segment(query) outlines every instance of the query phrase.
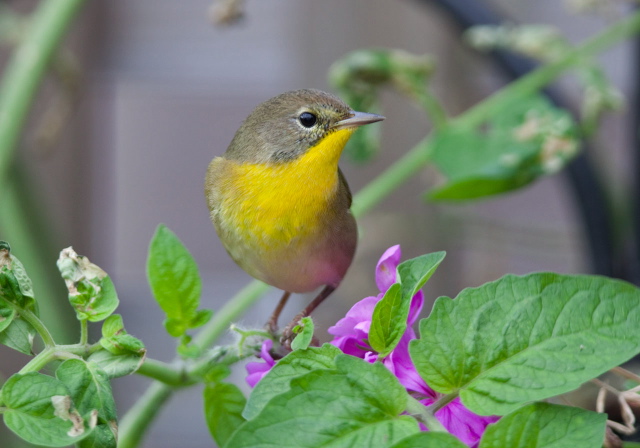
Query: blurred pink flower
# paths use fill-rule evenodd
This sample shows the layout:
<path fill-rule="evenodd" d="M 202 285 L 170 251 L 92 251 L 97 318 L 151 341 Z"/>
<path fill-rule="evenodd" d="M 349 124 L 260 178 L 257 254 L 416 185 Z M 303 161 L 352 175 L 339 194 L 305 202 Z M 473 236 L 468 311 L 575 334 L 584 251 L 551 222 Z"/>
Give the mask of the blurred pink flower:
<path fill-rule="evenodd" d="M 264 361 L 260 362 L 250 362 L 246 364 L 246 369 L 248 373 L 246 380 L 250 387 L 254 387 L 270 370 L 275 365 L 275 361 L 269 353 L 273 345 L 273 340 L 268 339 L 263 342 L 261 349 L 260 358 Z"/>

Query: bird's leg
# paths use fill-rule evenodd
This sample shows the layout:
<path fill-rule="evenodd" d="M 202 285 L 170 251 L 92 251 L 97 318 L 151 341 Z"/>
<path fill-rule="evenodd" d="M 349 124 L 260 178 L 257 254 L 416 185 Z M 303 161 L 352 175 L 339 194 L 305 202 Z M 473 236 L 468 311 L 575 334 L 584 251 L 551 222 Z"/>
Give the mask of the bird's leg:
<path fill-rule="evenodd" d="M 278 329 L 277 321 L 291 294 L 289 291 L 285 291 L 273 312 L 266 325 L 267 330 L 272 334 L 275 335 Z"/>
<path fill-rule="evenodd" d="M 293 328 L 300 323 L 301 319 L 310 315 L 336 288 L 327 284 L 314 300 L 297 315 L 294 318 L 285 328 L 282 335 L 281 340 L 282 345 L 289 349 L 294 336 L 293 332 Z"/>

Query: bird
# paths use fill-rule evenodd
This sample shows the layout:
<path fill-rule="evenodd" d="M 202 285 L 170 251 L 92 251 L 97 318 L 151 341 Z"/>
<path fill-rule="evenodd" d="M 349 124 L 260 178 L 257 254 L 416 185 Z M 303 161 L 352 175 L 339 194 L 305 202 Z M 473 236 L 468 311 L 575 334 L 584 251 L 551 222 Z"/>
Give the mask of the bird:
<path fill-rule="evenodd" d="M 282 93 L 258 105 L 242 123 L 224 154 L 213 159 L 208 167 L 205 182 L 205 194 L 211 220 L 224 247 L 232 259 L 251 276 L 285 292 L 266 325 L 275 335 L 279 315 L 292 293 L 306 293 L 324 287 L 316 297 L 284 330 L 281 341 L 291 341 L 292 329 L 302 318 L 307 316 L 338 287 L 352 262 L 357 244 L 357 224 L 351 212 L 352 194 L 338 163 L 346 143 L 358 127 L 383 120 L 381 115 L 354 111 L 336 95 L 313 89 L 302 89 Z"/>

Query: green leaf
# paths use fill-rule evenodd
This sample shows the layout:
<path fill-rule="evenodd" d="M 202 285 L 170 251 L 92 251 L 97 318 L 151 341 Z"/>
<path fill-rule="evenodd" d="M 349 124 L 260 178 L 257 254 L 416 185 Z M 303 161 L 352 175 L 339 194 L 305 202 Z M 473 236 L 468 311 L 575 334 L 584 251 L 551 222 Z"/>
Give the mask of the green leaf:
<path fill-rule="evenodd" d="M 106 319 L 103 323 L 102 328 L 102 337 L 109 337 L 114 336 L 121 333 L 125 331 L 122 316 L 118 314 L 113 314 Z"/>
<path fill-rule="evenodd" d="M 437 300 L 429 317 L 420 322 L 421 339 L 410 342 L 411 357 L 421 377 L 436 391 L 443 393 L 458 391 L 463 402 L 473 412 L 483 415 L 504 415 L 525 403 L 571 391 L 587 381 L 626 361 L 640 352 L 640 290 L 626 282 L 595 276 L 573 276 L 548 273 L 538 273 L 520 277 L 509 275 L 480 287 L 464 289 L 454 301 L 443 296 Z"/>
<path fill-rule="evenodd" d="M 321 347 L 310 347 L 304 350 L 297 350 L 290 353 L 279 361 L 257 384 L 250 396 L 246 407 L 243 413 L 245 419 L 250 420 L 256 417 L 263 409 L 267 402 L 277 395 L 281 394 L 289 390 L 291 380 L 317 370 L 335 370 L 335 357 L 342 352 L 333 345 L 325 344 Z"/>
<path fill-rule="evenodd" d="M 467 448 L 460 440 L 450 434 L 441 432 L 420 432 L 410 436 L 393 445 L 392 448 Z"/>
<path fill-rule="evenodd" d="M 116 448 L 117 430 L 117 415 L 111 387 L 108 375 L 95 364 L 76 359 L 71 359 L 63 362 L 56 370 L 56 376 L 69 390 L 74 403 L 81 415 L 92 413 L 97 413 L 97 425 L 95 430 L 81 443 L 81 447 L 101 446 L 99 448 Z"/>
<path fill-rule="evenodd" d="M 437 200 L 465 200 L 488 196 L 518 189 L 544 175 L 556 173 L 577 154 L 577 128 L 570 114 L 563 110 L 555 108 L 546 98 L 537 95 L 506 108 L 475 129 L 448 128 L 435 135 L 433 159 L 438 168 L 447 178 L 447 183 L 429 192 L 429 198 Z"/>
<path fill-rule="evenodd" d="M 9 326 L 0 335 L 0 343 L 20 352 L 27 355 L 33 355 L 33 343 L 36 333 L 35 329 L 27 322 L 20 318 L 13 320 Z"/>
<path fill-rule="evenodd" d="M 0 299 L 0 333 L 7 329 L 13 321 L 16 316 L 16 312 L 15 309 L 9 306 L 4 302 Z"/>
<path fill-rule="evenodd" d="M 545 403 L 535 403 L 519 409 L 487 427 L 480 443 L 480 448 L 503 448 L 507 446 L 511 448 L 599 448 L 603 445 L 606 420 L 606 415 L 593 412 L 582 409 Z"/>
<path fill-rule="evenodd" d="M 4 420 L 7 427 L 29 443 L 46 446 L 61 447 L 71 445 L 78 442 L 89 435 L 96 424 L 95 417 L 92 413 L 81 414 L 73 405 L 68 388 L 60 381 L 52 377 L 34 372 L 23 375 L 15 374 L 3 385 L 2 396 L 7 409 L 4 413 Z"/>
<path fill-rule="evenodd" d="M 194 324 L 198 324 L 203 318 L 198 315 L 197 310 L 200 301 L 201 287 L 201 281 L 196 263 L 192 256 L 177 237 L 165 225 L 159 225 L 150 245 L 147 263 L 147 275 L 154 297 L 167 316 L 165 327 L 171 336 L 179 337 L 183 334 Z"/>
<path fill-rule="evenodd" d="M 293 351 L 297 350 L 304 349 L 308 348 L 311 343 L 313 339 L 314 333 L 314 325 L 311 317 L 305 317 L 301 319 L 301 323 L 298 327 L 297 335 L 290 345 Z"/>
<path fill-rule="evenodd" d="M 402 291 L 402 286 L 398 283 L 394 283 L 386 292 L 384 296 L 375 306 L 368 338 L 369 345 L 382 357 L 387 356 L 395 347 L 400 340 L 407 327 L 407 319 L 411 298 L 407 301 L 403 300 Z"/>
<path fill-rule="evenodd" d="M 235 431 L 245 420 L 242 416 L 242 412 L 246 403 L 246 399 L 238 387 L 232 384 L 226 383 L 214 383 L 206 386 L 204 390 L 204 408 L 206 421 L 210 432 L 218 446 L 222 447 L 230 438 Z"/>
<path fill-rule="evenodd" d="M 133 353 L 139 355 L 144 355 L 146 351 L 143 342 L 133 336 L 128 334 L 124 328 L 122 318 L 119 314 L 115 314 L 108 317 L 104 322 L 102 328 L 103 337 L 100 339 L 100 343 L 103 348 L 116 355 L 128 353 Z"/>
<path fill-rule="evenodd" d="M 117 355 L 105 350 L 99 350 L 88 357 L 87 361 L 95 364 L 105 372 L 109 378 L 115 378 L 128 375 L 137 371 L 144 361 L 146 353 L 136 354 L 129 352 L 123 354 Z"/>
<path fill-rule="evenodd" d="M 217 363 L 212 365 L 210 369 L 206 373 L 204 377 L 206 383 L 214 383 L 221 382 L 232 374 L 231 369 L 225 364 L 219 364 Z"/>
<path fill-rule="evenodd" d="M 402 294 L 403 298 L 407 297 L 412 298 L 426 283 L 446 256 L 446 252 L 442 251 L 419 256 L 413 259 L 407 260 L 399 264 L 397 268 L 397 272 L 399 281 L 402 286 Z"/>
<path fill-rule="evenodd" d="M 28 276 L 24 267 L 17 257 L 11 254 L 8 245 L 5 243 L 0 250 L 0 299 L 4 299 L 14 304 L 23 309 L 29 310 L 33 312 L 37 315 L 37 306 L 31 280 Z"/>
<path fill-rule="evenodd" d="M 69 292 L 69 300 L 75 311 L 79 320 L 88 320 L 94 322 L 102 321 L 112 314 L 120 303 L 113 282 L 104 270 L 90 262 L 88 258 L 79 255 L 70 247 L 61 251 L 57 264 Z"/>
<path fill-rule="evenodd" d="M 391 286 L 384 295 L 383 299 L 377 303 L 374 311 L 368 340 L 371 347 L 383 357 L 387 356 L 397 345 L 405 332 L 407 327 L 407 321 L 413 296 L 420 290 L 429 279 L 446 256 L 446 252 L 436 252 L 411 259 L 401 263 L 397 268 L 397 277 L 400 282 Z"/>
<path fill-rule="evenodd" d="M 417 423 L 412 417 L 399 415 L 405 410 L 408 396 L 404 388 L 392 374 L 380 363 L 372 364 L 349 355 L 339 355 L 336 359 L 337 370 L 317 370 L 291 380 L 289 390 L 272 398 L 255 418 L 241 425 L 228 442 L 226 448 L 281 446 L 279 447 L 314 447 L 323 446 L 340 447 L 373 446 L 381 448 L 389 447 L 404 438 L 419 431 Z"/>
<path fill-rule="evenodd" d="M 194 317 L 191 321 L 188 328 L 197 328 L 202 326 L 206 324 L 210 320 L 213 315 L 213 311 L 206 309 L 197 310 Z"/>

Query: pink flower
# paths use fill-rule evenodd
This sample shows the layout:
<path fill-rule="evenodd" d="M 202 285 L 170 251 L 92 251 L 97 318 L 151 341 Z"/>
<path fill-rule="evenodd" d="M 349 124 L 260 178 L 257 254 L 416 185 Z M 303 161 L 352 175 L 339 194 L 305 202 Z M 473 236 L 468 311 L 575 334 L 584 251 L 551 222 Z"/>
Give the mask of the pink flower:
<path fill-rule="evenodd" d="M 367 340 L 373 313 L 376 305 L 384 296 L 389 287 L 396 282 L 396 270 L 401 258 L 401 249 L 399 245 L 395 245 L 386 250 L 377 263 L 375 280 L 380 292 L 377 296 L 370 296 L 358 302 L 349 310 L 344 318 L 328 329 L 328 333 L 335 336 L 331 344 L 341 349 L 344 353 L 374 362 L 377 358 L 368 344 Z M 424 297 L 421 290 L 413 297 L 410 308 L 408 322 L 409 326 L 413 324 L 419 315 L 424 302 Z"/>
<path fill-rule="evenodd" d="M 275 362 L 269 352 L 273 345 L 273 340 L 268 339 L 263 342 L 261 349 L 260 357 L 264 362 L 253 362 L 247 363 L 246 368 L 248 374 L 246 378 L 246 381 L 252 389 L 270 370 L 275 364 Z"/>

